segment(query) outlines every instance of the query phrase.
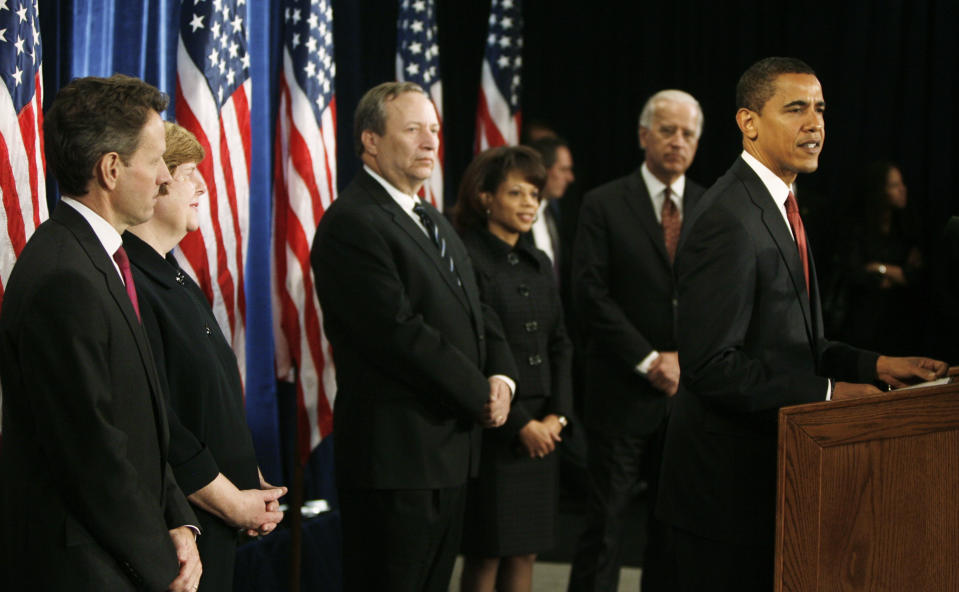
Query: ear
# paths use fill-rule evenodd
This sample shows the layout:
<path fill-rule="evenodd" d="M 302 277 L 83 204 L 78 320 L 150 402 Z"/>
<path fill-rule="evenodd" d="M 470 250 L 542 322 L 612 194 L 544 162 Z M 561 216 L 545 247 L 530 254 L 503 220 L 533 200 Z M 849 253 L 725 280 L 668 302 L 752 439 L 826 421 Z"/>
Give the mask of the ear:
<path fill-rule="evenodd" d="M 493 200 L 493 194 L 489 192 L 480 192 L 479 196 L 480 198 L 480 202 L 484 208 L 488 209 L 491 207 Z"/>
<path fill-rule="evenodd" d="M 364 130 L 361 134 L 361 141 L 364 148 L 364 152 L 374 157 L 377 153 L 377 146 L 380 137 L 374 132 L 371 130 Z"/>
<path fill-rule="evenodd" d="M 744 137 L 751 141 L 755 141 L 759 134 L 759 118 L 757 113 L 746 108 L 740 108 L 736 114 L 736 122 Z"/>
<path fill-rule="evenodd" d="M 640 126 L 638 134 L 639 134 L 639 140 L 640 146 L 644 151 L 647 147 L 647 140 L 649 132 L 647 128 Z"/>
<path fill-rule="evenodd" d="M 95 165 L 94 170 L 94 175 L 95 181 L 108 190 L 112 190 L 116 188 L 122 163 L 118 153 L 114 152 L 110 152 L 103 155 Z"/>

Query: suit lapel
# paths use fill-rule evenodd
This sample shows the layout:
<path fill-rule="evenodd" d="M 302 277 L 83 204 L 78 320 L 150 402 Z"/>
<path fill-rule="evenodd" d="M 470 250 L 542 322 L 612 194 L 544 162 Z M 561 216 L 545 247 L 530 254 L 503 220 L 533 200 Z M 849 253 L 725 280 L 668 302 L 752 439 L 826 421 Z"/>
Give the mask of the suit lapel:
<path fill-rule="evenodd" d="M 627 179 L 627 190 L 623 198 L 627 205 L 627 209 L 636 217 L 664 264 L 669 268 L 670 264 L 666 250 L 662 226 L 657 220 L 651 199 L 641 173 L 639 169 Z"/>
<path fill-rule="evenodd" d="M 161 398 L 158 376 L 152 351 L 143 328 L 138 318 L 118 272 L 99 239 L 82 215 L 68 205 L 58 204 L 52 217 L 66 226 L 74 235 L 93 265 L 102 276 L 109 293 L 119 308 L 135 340 L 139 356 L 150 385 L 150 394 L 161 445 L 161 454 L 165 463 L 169 435 L 165 407 Z"/>
<path fill-rule="evenodd" d="M 778 248 L 801 308 L 804 322 L 810 344 L 815 344 L 810 303 L 811 292 L 807 295 L 805 276 L 795 241 L 775 201 L 759 178 L 745 162 L 740 159 L 736 162 L 739 169 L 735 172 L 746 188 L 751 200 L 761 211 L 762 221 Z"/>
<path fill-rule="evenodd" d="M 456 282 L 456 276 L 450 272 L 446 263 L 442 258 L 437 247 L 420 226 L 406 213 L 399 206 L 380 184 L 363 170 L 360 175 L 365 188 L 374 201 L 390 215 L 394 223 L 405 232 L 429 260 L 435 265 L 437 272 L 453 293 L 457 299 L 467 310 L 471 310 L 470 304 L 464 291 Z M 461 277 L 466 269 L 463 256 L 454 246 L 455 242 L 452 238 L 451 232 L 455 233 L 440 215 L 432 217 L 443 235 L 447 240 L 447 244 Z"/>

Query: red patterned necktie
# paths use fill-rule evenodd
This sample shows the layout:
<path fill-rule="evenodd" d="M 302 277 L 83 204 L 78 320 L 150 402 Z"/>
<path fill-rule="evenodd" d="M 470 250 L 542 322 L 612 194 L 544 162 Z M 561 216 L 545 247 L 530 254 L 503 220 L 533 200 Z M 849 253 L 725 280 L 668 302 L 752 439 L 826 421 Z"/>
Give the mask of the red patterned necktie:
<path fill-rule="evenodd" d="M 667 186 L 664 192 L 664 199 L 661 214 L 661 221 L 663 232 L 664 240 L 670 263 L 674 263 L 681 227 L 681 216 L 677 207 L 671 198 L 671 189 Z"/>
<path fill-rule="evenodd" d="M 797 201 L 793 193 L 789 192 L 786 202 L 786 213 L 795 238 L 803 268 L 806 283 L 807 297 L 809 294 L 810 289 L 809 276 L 809 268 L 806 236 L 800 215 Z"/>
<path fill-rule="evenodd" d="M 113 257 L 119 268 L 125 284 L 126 292 L 132 304 L 138 320 L 141 320 L 138 303 L 138 299 L 128 257 L 123 247 L 121 245 L 114 254 Z"/>

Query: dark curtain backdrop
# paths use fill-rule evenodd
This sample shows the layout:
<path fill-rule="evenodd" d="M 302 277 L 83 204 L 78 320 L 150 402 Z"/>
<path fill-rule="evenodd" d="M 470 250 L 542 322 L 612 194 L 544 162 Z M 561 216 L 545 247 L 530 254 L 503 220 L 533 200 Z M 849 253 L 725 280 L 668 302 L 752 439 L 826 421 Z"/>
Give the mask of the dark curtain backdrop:
<path fill-rule="evenodd" d="M 801 181 L 801 189 L 825 196 L 826 226 L 850 201 L 853 174 L 868 160 L 887 157 L 901 163 L 912 201 L 931 238 L 949 215 L 959 212 L 959 199 L 952 179 L 959 153 L 954 139 L 959 128 L 953 103 L 959 87 L 959 20 L 955 0 L 905 1 L 900 0 L 778 4 L 741 1 L 716 3 L 681 0 L 657 3 L 612 1 L 526 0 L 522 105 L 524 118 L 548 122 L 571 142 L 578 179 L 571 197 L 634 169 L 640 162 L 635 123 L 642 102 L 656 90 L 672 87 L 687 90 L 700 100 L 705 114 L 705 130 L 689 177 L 709 186 L 742 150 L 734 118 L 734 84 L 747 65 L 770 54 L 802 57 L 819 73 L 827 103 L 827 139 L 818 172 Z M 74 76 L 118 71 L 141 76 L 171 94 L 174 87 L 176 35 L 179 0 L 40 0 L 47 102 L 60 85 Z M 268 285 L 269 226 L 276 69 L 279 52 L 280 2 L 249 1 L 250 51 L 253 63 L 253 175 L 248 279 L 248 341 L 271 344 Z M 338 118 L 338 161 L 340 185 L 345 187 L 359 167 L 352 150 L 352 113 L 359 96 L 372 85 L 394 77 L 396 0 L 333 0 Z M 457 183 L 472 156 L 473 124 L 489 0 L 437 0 L 446 150 L 447 206 L 454 200 Z M 291 439 L 277 434 L 289 409 L 277 408 L 269 348 L 247 359 L 257 370 L 248 379 L 247 405 L 262 462 L 274 468 L 281 443 Z M 843 228 L 810 229 L 827 237 Z M 328 449 L 319 464 L 329 465 Z"/>

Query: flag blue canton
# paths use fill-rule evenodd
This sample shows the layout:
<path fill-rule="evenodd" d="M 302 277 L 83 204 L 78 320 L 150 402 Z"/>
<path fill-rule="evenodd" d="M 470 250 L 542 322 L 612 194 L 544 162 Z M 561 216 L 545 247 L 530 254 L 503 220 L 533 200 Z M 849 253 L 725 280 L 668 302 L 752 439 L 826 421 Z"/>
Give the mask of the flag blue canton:
<path fill-rule="evenodd" d="M 25 105 L 31 101 L 35 93 L 35 78 L 41 63 L 41 50 L 39 26 L 37 18 L 37 5 L 35 0 L 0 0 L 0 75 L 12 99 L 15 111 L 19 113 Z"/>
<path fill-rule="evenodd" d="M 181 37 L 185 47 L 192 60 L 202 72 L 220 108 L 249 76 L 250 59 L 247 49 L 247 38 L 244 21 L 246 0 L 181 0 Z"/>
<path fill-rule="evenodd" d="M 438 62 L 439 50 L 437 42 L 437 31 L 434 0 L 401 0 L 398 17 L 398 52 L 403 64 L 403 75 L 404 79 L 418 84 L 428 91 L 430 86 L 438 79 L 439 64 Z"/>
<path fill-rule="evenodd" d="M 309 99 L 317 121 L 321 120 L 321 114 L 333 97 L 335 72 L 331 5 L 329 0 L 291 0 L 285 3 L 284 15 L 285 27 L 284 43 L 292 59 L 294 75 L 298 84 Z"/>
<path fill-rule="evenodd" d="M 520 74 L 522 63 L 522 20 L 520 0 L 492 0 L 485 57 L 490 66 L 493 77 L 499 92 L 508 102 L 511 115 L 519 111 Z"/>

